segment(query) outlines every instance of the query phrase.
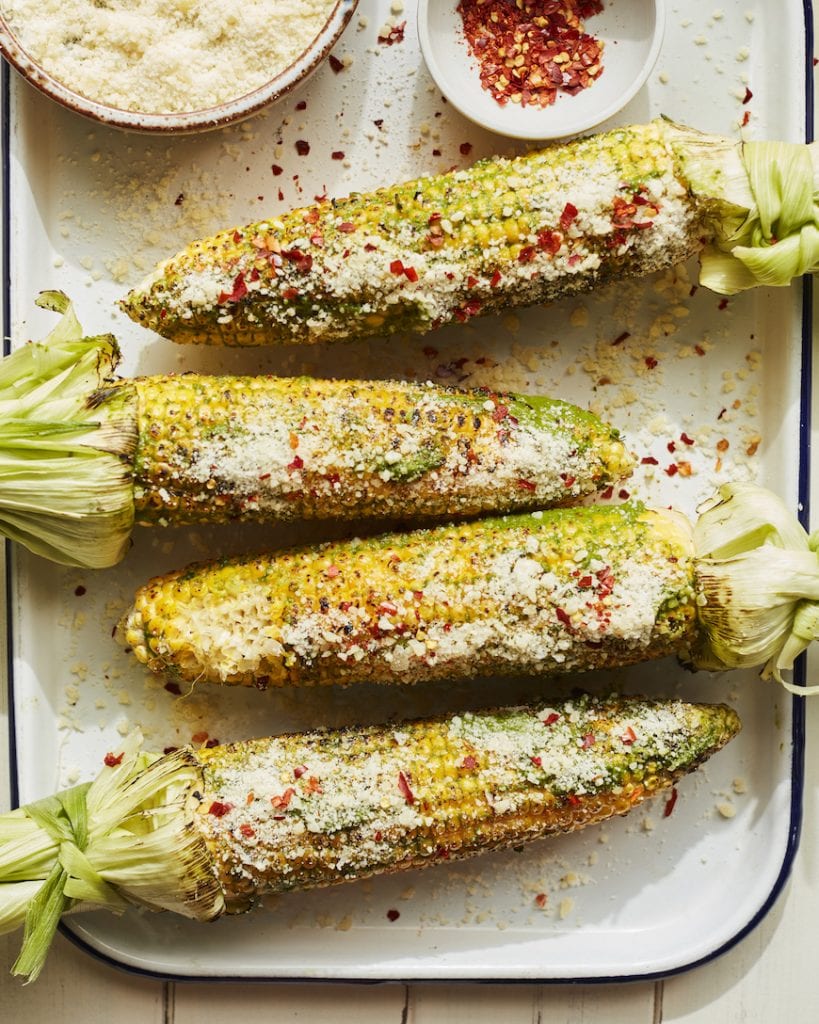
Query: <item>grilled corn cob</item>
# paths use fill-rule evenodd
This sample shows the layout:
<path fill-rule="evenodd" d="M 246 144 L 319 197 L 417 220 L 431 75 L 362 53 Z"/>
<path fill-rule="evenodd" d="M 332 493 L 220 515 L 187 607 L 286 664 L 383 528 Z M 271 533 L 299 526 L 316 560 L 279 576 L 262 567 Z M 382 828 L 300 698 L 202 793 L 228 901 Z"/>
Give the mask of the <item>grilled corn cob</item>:
<path fill-rule="evenodd" d="M 676 512 L 647 510 L 640 502 L 548 511 L 293 550 L 277 554 L 199 564 L 152 580 L 138 591 L 132 608 L 120 622 L 117 635 L 150 670 L 192 684 L 200 680 L 260 687 L 373 681 L 414 682 L 493 674 L 569 672 L 621 665 L 674 654 L 699 666 L 720 668 L 766 663 L 777 676 L 819 631 L 814 602 L 819 598 L 819 562 L 805 533 L 774 496 L 752 485 L 726 486 L 693 530 L 687 519 Z"/>
<path fill-rule="evenodd" d="M 119 912 L 131 902 L 204 920 L 250 908 L 263 894 L 305 889 L 459 858 L 586 826 L 628 811 L 690 772 L 740 730 L 737 715 L 726 706 L 615 697 L 607 699 L 584 698 L 457 715 L 390 726 L 312 732 L 201 750 L 182 749 L 158 759 L 136 752 L 136 737 L 108 756 L 101 776 L 93 783 L 0 817 L 0 896 L 0 931 L 9 931 L 26 920 L 24 947 L 14 972 L 36 977 L 60 912 L 99 904 Z"/>
<path fill-rule="evenodd" d="M 197 241 L 163 263 L 121 302 L 122 309 L 138 323 L 176 341 L 232 344 L 305 343 L 411 330 L 419 332 L 519 304 L 539 303 L 591 289 L 600 283 L 676 265 L 706 246 L 702 283 L 726 294 L 758 283 L 781 284 L 819 265 L 819 232 L 815 230 L 814 162 L 819 156 L 811 147 L 770 143 L 743 144 L 658 120 L 554 146 L 510 160 L 496 158 L 479 161 L 474 167 L 303 208 Z"/>
<path fill-rule="evenodd" d="M 187 375 L 120 379 L 112 377 L 119 353 L 112 337 L 83 338 L 63 296 L 48 297 L 74 324 L 71 337 L 18 350 L 0 364 L 9 386 L 0 381 L 0 400 L 11 394 L 0 419 L 0 531 L 59 561 L 96 567 L 114 564 L 126 550 L 134 521 L 143 524 L 372 516 L 461 516 L 566 503 L 615 482 L 630 473 L 633 461 L 615 430 L 588 413 L 562 401 L 392 381 L 352 381 Z"/>

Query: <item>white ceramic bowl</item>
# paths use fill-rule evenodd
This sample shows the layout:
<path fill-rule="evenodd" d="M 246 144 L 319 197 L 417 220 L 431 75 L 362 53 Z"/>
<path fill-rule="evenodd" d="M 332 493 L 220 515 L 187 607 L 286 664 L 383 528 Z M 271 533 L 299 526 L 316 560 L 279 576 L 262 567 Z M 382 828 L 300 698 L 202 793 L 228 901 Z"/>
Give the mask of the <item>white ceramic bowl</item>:
<path fill-rule="evenodd" d="M 54 77 L 27 54 L 0 14 L 0 53 L 35 87 L 64 106 L 96 121 L 122 128 L 155 133 L 190 133 L 218 128 L 247 118 L 287 93 L 314 72 L 327 56 L 347 25 L 358 4 L 358 0 L 337 0 L 321 30 L 293 63 L 280 71 L 266 83 L 252 91 L 215 106 L 183 113 L 150 113 L 126 110 L 93 100 L 74 90 L 70 84 Z"/>
<path fill-rule="evenodd" d="M 603 60 L 604 70 L 591 86 L 575 95 L 559 93 L 554 104 L 545 108 L 508 103 L 503 107 L 481 86 L 478 63 L 471 55 L 465 38 L 457 0 L 418 0 L 418 30 L 422 51 L 429 70 L 438 87 L 452 105 L 472 121 L 499 134 L 522 139 L 550 139 L 568 136 L 595 126 L 613 116 L 629 102 L 644 84 L 656 63 L 663 39 L 665 20 L 665 0 L 605 0 L 603 10 L 586 22 L 586 31 L 604 42 Z"/>

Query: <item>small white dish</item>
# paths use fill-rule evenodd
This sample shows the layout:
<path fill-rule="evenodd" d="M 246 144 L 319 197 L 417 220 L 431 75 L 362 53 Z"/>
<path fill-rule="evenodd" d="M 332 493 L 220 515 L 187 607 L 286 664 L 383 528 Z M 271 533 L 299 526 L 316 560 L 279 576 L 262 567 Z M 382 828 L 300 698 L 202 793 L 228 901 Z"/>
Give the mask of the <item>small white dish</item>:
<path fill-rule="evenodd" d="M 662 43 L 665 25 L 665 0 L 605 0 L 602 12 L 587 20 L 586 31 L 604 43 L 603 60 L 604 70 L 591 86 L 574 95 L 558 93 L 555 103 L 545 108 L 508 102 L 502 107 L 481 84 L 478 61 L 471 54 L 465 37 L 457 0 L 418 0 L 418 29 L 421 49 L 429 71 L 441 92 L 458 111 L 476 123 L 499 134 L 522 139 L 549 139 L 565 137 L 598 125 L 614 115 L 632 99 L 644 84 L 656 63 Z"/>

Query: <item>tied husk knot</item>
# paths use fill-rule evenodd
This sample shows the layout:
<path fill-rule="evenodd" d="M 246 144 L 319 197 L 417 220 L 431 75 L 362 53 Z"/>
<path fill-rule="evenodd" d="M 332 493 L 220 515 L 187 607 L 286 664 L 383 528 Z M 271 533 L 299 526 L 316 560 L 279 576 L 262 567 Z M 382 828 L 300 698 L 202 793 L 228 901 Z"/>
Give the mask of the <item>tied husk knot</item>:
<path fill-rule="evenodd" d="M 33 981 L 40 973 L 60 918 L 66 913 L 102 907 L 118 913 L 133 905 L 174 912 L 197 920 L 212 920 L 224 911 L 224 898 L 205 842 L 193 821 L 194 791 L 202 786 L 202 768 L 195 754 L 187 747 L 160 757 L 140 752 L 141 734 L 134 733 L 124 741 L 122 752 L 111 759 L 96 780 L 0 816 L 0 934 L 24 925 L 23 944 L 12 972 Z"/>
<path fill-rule="evenodd" d="M 762 678 L 773 678 L 793 692 L 803 695 L 819 691 L 819 687 L 797 687 L 784 679 L 782 673 L 792 669 L 795 659 L 819 636 L 819 534 L 809 535 L 785 505 L 771 492 L 752 484 L 726 484 L 698 510 L 699 517 L 694 529 L 699 610 L 702 639 L 693 659 L 696 667 L 711 669 L 739 668 L 763 665 Z"/>

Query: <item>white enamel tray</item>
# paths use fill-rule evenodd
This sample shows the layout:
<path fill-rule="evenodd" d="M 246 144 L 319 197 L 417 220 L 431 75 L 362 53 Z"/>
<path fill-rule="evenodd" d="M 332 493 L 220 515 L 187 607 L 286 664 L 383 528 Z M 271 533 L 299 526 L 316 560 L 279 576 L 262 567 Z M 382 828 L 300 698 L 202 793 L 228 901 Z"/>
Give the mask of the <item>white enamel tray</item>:
<path fill-rule="evenodd" d="M 807 293 L 802 287 L 745 294 L 728 302 L 695 286 L 695 266 L 584 297 L 428 335 L 342 346 L 244 352 L 179 348 L 147 334 L 118 313 L 114 303 L 155 262 L 195 237 L 312 200 L 466 164 L 481 155 L 514 150 L 509 140 L 480 131 L 441 101 L 421 62 L 412 8 L 392 20 L 407 22 L 403 41 L 390 46 L 377 41 L 392 4 L 365 0 L 335 51 L 344 70 L 325 65 L 305 86 L 262 116 L 217 134 L 167 140 L 105 130 L 59 108 L 7 73 L 4 129 L 8 268 L 6 328 L 16 343 L 43 336 L 54 320 L 33 305 L 38 290 L 57 287 L 69 293 L 88 332 L 115 331 L 125 351 L 123 373 L 189 369 L 409 377 L 552 393 L 598 409 L 624 431 L 639 454 L 658 462 L 642 465 L 627 489 L 657 504 L 673 503 L 688 513 L 723 479 L 757 479 L 795 506 L 807 492 Z M 672 815 L 660 800 L 596 830 L 434 870 L 277 899 L 261 913 L 202 926 L 133 911 L 120 919 L 100 913 L 75 918 L 64 927 L 80 945 L 127 969 L 178 977 L 337 979 L 620 979 L 668 974 L 704 961 L 733 944 L 767 912 L 786 878 L 798 839 L 802 777 L 802 706 L 752 674 L 690 675 L 670 661 L 567 685 L 730 701 L 745 722 L 741 736 L 680 788 Z M 105 753 L 138 724 L 155 749 L 188 741 L 198 732 L 223 741 L 318 724 L 340 724 L 507 702 L 557 686 L 537 680 L 438 687 L 237 693 L 200 689 L 178 700 L 112 642 L 111 629 L 135 588 L 152 573 L 206 555 L 344 533 L 340 527 L 141 531 L 122 566 L 98 574 L 60 569 L 15 549 L 8 580 L 13 772 L 20 803 L 93 776 Z M 710 0 L 692 0 L 669 8 L 666 39 L 656 71 L 618 121 L 641 121 L 662 113 L 705 130 L 801 142 L 810 112 L 810 4 L 787 0 L 726 5 L 720 13 Z"/>

